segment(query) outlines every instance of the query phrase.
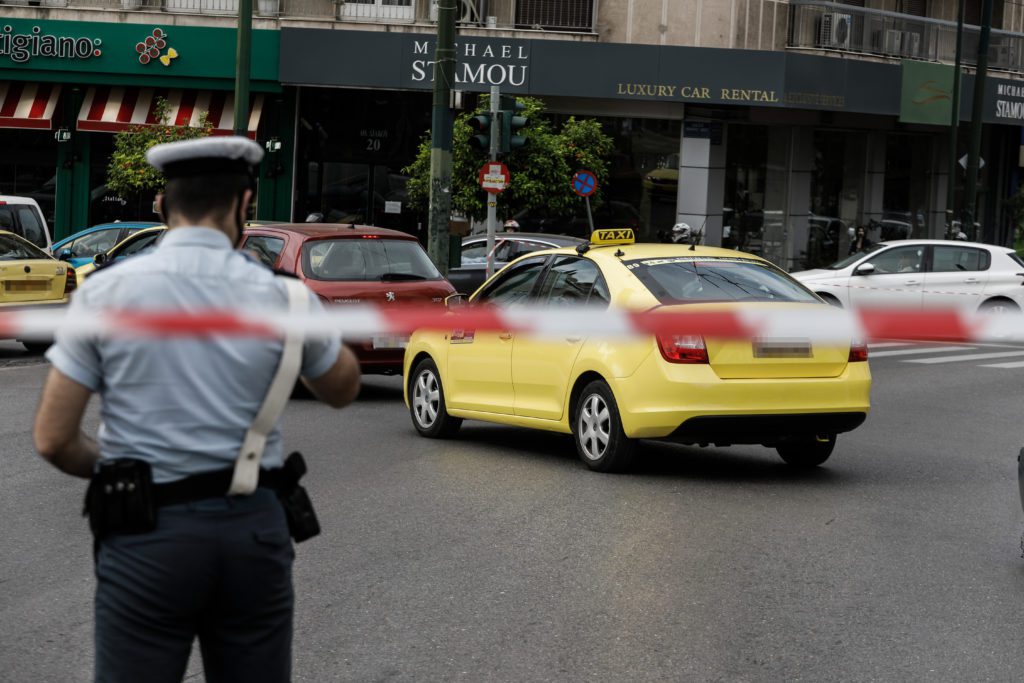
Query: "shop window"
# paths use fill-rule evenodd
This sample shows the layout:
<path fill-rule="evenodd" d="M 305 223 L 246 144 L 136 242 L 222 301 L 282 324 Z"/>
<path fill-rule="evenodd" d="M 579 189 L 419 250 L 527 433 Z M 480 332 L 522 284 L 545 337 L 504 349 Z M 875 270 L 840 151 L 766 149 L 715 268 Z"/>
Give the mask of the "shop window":
<path fill-rule="evenodd" d="M 722 246 L 762 256 L 787 270 L 792 265 L 788 256 L 786 208 L 787 164 L 790 137 L 788 128 L 749 125 L 730 125 L 728 133 L 723 219 Z"/>
<path fill-rule="evenodd" d="M 807 235 L 801 255 L 803 269 L 821 268 L 836 262 L 840 255 L 848 252 L 851 239 L 849 231 L 861 223 L 862 195 L 865 161 L 866 133 L 834 130 L 817 130 L 813 136 L 814 169 L 811 181 L 811 201 Z"/>
<path fill-rule="evenodd" d="M 876 220 L 869 235 L 874 240 L 887 240 L 931 237 L 928 212 L 930 204 L 930 187 L 932 183 L 934 138 L 930 136 L 892 133 L 886 137 L 886 156 L 883 201 L 883 214 L 880 220 Z"/>

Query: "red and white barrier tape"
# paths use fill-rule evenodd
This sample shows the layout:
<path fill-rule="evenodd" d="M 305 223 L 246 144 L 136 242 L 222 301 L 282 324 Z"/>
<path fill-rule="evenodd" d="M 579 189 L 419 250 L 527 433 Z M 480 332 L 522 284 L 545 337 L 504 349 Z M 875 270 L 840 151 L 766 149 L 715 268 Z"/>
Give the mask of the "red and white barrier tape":
<path fill-rule="evenodd" d="M 570 308 L 495 308 L 475 307 L 447 310 L 437 307 L 375 306 L 336 306 L 318 314 L 295 315 L 281 310 L 239 311 L 216 310 L 196 311 L 113 310 L 70 315 L 63 311 L 40 309 L 0 311 L 0 338 L 47 339 L 59 331 L 65 335 L 174 337 L 233 336 L 279 336 L 284 330 L 300 329 L 312 337 L 342 334 L 347 339 L 364 339 L 376 335 L 403 335 L 419 329 L 446 330 L 508 331 L 546 337 L 584 336 L 620 339 L 654 334 L 671 335 L 699 334 L 709 337 L 731 339 L 800 337 L 825 342 L 847 343 L 851 339 L 874 339 L 893 338 L 924 341 L 948 341 L 1024 340 L 1024 316 L 972 314 L 951 309 L 936 310 L 864 309 L 849 311 L 827 306 L 791 307 L 781 304 L 719 311 L 699 306 L 639 312 L 618 309 Z"/>

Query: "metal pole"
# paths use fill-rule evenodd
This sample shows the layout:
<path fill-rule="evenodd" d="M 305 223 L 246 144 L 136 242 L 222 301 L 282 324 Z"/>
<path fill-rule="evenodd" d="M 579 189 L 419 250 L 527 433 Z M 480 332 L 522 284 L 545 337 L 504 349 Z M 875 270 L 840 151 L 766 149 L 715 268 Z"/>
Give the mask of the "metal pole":
<path fill-rule="evenodd" d="M 490 91 L 490 160 L 496 162 L 499 148 L 501 127 L 499 120 L 500 92 L 499 86 L 491 86 Z M 488 193 L 487 220 L 487 246 L 486 277 L 490 278 L 494 271 L 494 259 L 495 239 L 497 228 L 497 217 L 496 213 L 497 195 Z"/>
<path fill-rule="evenodd" d="M 252 4 L 252 0 L 238 0 L 238 18 L 236 64 L 236 73 L 234 97 L 234 131 L 236 135 L 247 136 L 248 131 L 251 60 Z"/>
<path fill-rule="evenodd" d="M 588 221 L 590 229 L 590 233 L 593 234 L 595 230 L 594 225 L 591 209 L 590 201 L 589 196 L 584 196 L 587 212 Z"/>
<path fill-rule="evenodd" d="M 435 58 L 432 123 L 431 160 L 431 177 L 428 230 L 428 254 L 443 275 L 447 275 L 449 260 L 449 224 L 451 212 L 452 156 L 453 121 L 450 106 L 450 91 L 454 84 L 455 62 L 454 38 L 457 0 L 438 0 L 438 28 Z"/>
<path fill-rule="evenodd" d="M 959 0 L 958 9 L 953 89 L 952 94 L 952 105 L 949 139 L 949 162 L 947 183 L 946 212 L 947 221 L 946 232 L 947 239 L 952 239 L 956 236 L 953 225 L 956 214 L 955 190 L 956 186 L 956 169 L 958 164 L 957 147 L 958 128 L 960 121 L 960 97 L 963 27 L 965 12 L 965 0 Z"/>
<path fill-rule="evenodd" d="M 963 220 L 967 227 L 967 233 L 973 241 L 978 237 L 974 228 L 977 197 L 977 186 L 981 145 L 982 121 L 984 110 L 984 101 L 985 83 L 987 78 L 988 56 L 993 7 L 993 0 L 983 0 L 980 37 L 974 87 L 971 125 L 969 138 L 967 171 L 965 187 Z"/>

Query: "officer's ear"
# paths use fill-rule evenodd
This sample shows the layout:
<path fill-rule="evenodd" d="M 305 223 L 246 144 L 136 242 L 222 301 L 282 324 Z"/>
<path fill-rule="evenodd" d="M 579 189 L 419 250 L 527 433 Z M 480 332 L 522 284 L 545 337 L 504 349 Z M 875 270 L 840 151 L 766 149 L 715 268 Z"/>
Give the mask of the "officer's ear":
<path fill-rule="evenodd" d="M 166 214 L 164 210 L 165 204 L 165 197 L 164 193 L 158 193 L 155 199 L 153 209 L 162 222 L 166 224 L 167 220 Z"/>
<path fill-rule="evenodd" d="M 239 224 L 244 226 L 248 218 L 250 208 L 254 195 L 252 189 L 245 189 L 241 196 L 241 201 L 239 207 Z"/>

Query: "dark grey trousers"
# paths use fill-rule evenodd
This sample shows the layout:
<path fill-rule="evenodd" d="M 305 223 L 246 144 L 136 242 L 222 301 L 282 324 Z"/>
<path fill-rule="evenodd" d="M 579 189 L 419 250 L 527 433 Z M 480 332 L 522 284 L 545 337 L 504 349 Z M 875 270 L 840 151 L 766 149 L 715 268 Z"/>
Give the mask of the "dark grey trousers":
<path fill-rule="evenodd" d="M 158 529 L 146 534 L 110 536 L 101 543 L 96 569 L 98 582 L 95 603 L 95 680 L 102 683 L 182 681 L 194 637 L 199 638 L 206 680 L 215 683 L 236 681 L 277 683 L 290 680 L 292 628 L 294 598 L 291 572 L 294 553 L 282 506 L 272 491 L 260 488 L 251 496 L 213 499 L 159 509 Z"/>

